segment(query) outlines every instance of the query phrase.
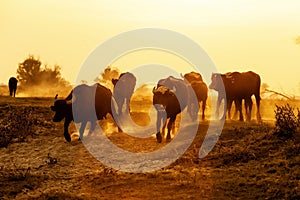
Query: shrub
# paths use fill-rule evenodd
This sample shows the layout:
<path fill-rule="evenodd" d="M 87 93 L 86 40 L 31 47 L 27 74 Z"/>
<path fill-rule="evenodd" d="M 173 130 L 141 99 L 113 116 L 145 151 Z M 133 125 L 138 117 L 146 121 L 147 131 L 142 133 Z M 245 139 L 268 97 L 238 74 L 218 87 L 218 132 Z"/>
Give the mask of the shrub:
<path fill-rule="evenodd" d="M 35 131 L 35 128 L 36 120 L 33 114 L 33 108 L 31 107 L 9 107 L 9 108 L 4 118 L 1 122 L 0 129 L 0 148 L 3 147 L 7 147 L 9 143 L 13 142 L 14 141 L 21 142 L 25 141 L 25 138 L 29 135 L 33 135 Z"/>
<path fill-rule="evenodd" d="M 275 131 L 274 133 L 279 136 L 290 138 L 291 137 L 296 133 L 297 129 L 300 125 L 300 113 L 298 108 L 297 111 L 297 116 L 295 115 L 294 108 L 288 104 L 281 106 L 276 105 L 275 114 L 275 120 L 276 118 L 275 127 Z"/>

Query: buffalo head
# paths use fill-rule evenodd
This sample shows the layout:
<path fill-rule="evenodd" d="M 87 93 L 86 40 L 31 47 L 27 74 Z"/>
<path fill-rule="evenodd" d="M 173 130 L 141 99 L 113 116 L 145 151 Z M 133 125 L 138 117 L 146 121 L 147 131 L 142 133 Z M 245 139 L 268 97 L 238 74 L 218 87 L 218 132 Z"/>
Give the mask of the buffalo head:
<path fill-rule="evenodd" d="M 58 122 L 62 121 L 65 117 L 72 115 L 72 110 L 71 103 L 65 100 L 56 100 L 54 103 L 54 105 L 50 107 L 53 112 L 54 110 L 55 114 L 53 120 L 54 122 Z"/>
<path fill-rule="evenodd" d="M 177 104 L 178 102 L 177 97 L 175 95 L 173 91 L 164 86 L 160 86 L 156 88 L 154 87 L 152 91 L 154 95 L 153 96 L 153 103 L 156 104 L 160 104 L 164 106 L 166 106 L 172 104 L 173 104 L 174 100 Z"/>
<path fill-rule="evenodd" d="M 211 84 L 209 85 L 209 89 L 213 89 L 217 91 L 218 91 L 224 86 L 222 86 L 223 84 L 222 75 L 218 73 L 212 73 L 211 80 Z"/>
<path fill-rule="evenodd" d="M 190 83 L 192 83 L 194 81 L 199 81 L 203 82 L 203 78 L 202 78 L 201 74 L 200 74 L 196 72 L 189 72 L 191 73 L 187 73 L 183 76 L 182 74 L 180 75 Z"/>
<path fill-rule="evenodd" d="M 120 79 L 112 79 L 112 82 L 115 87 L 116 85 L 119 80 Z"/>

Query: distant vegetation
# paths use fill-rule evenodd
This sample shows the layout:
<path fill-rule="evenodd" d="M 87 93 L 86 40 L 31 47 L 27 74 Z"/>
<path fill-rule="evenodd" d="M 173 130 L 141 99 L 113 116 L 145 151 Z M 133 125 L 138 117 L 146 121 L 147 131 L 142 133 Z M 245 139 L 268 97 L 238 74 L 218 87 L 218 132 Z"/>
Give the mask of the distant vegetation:
<path fill-rule="evenodd" d="M 276 105 L 275 114 L 275 120 L 276 118 L 275 127 L 275 134 L 282 137 L 289 138 L 293 137 L 297 131 L 297 130 L 300 126 L 300 112 L 298 108 L 297 111 L 297 116 L 294 111 L 294 107 L 293 107 L 288 104 L 285 105 L 281 106 Z"/>
<path fill-rule="evenodd" d="M 20 142 L 24 142 L 27 136 L 32 135 L 34 134 L 36 126 L 36 120 L 34 117 L 33 112 L 33 108 L 29 107 L 15 107 L 3 106 L 1 110 L 1 116 L 3 116 L 3 120 L 1 121 L 0 130 L 0 148 L 2 147 L 6 147 L 11 143 L 14 141 Z"/>
<path fill-rule="evenodd" d="M 112 79 L 117 78 L 118 78 L 120 74 L 120 70 L 119 69 L 114 67 L 109 66 L 107 67 L 106 67 L 102 73 L 101 73 L 99 77 L 95 79 L 95 81 L 100 83 L 102 85 L 107 87 L 112 90 L 113 88 Z"/>
<path fill-rule="evenodd" d="M 55 96 L 56 93 L 65 93 L 70 91 L 71 87 L 69 82 L 62 78 L 60 70 L 61 70 L 60 66 L 56 65 L 53 68 L 46 65 L 42 65 L 42 63 L 39 59 L 34 57 L 33 55 L 29 55 L 23 62 L 19 64 L 17 71 L 17 77 L 19 81 L 19 92 L 23 93 L 29 96 Z"/>

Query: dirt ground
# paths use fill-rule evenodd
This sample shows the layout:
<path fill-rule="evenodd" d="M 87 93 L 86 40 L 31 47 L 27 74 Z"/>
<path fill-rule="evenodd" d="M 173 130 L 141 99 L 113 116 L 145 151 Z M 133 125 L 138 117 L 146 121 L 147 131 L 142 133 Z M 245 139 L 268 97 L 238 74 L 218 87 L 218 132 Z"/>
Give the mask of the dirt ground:
<path fill-rule="evenodd" d="M 54 103 L 52 98 L 18 98 L 0 97 L 0 108 L 1 124 L 4 119 L 8 110 L 16 110 L 22 107 L 31 107 L 34 116 L 38 122 L 34 126 L 34 133 L 25 138 L 22 142 L 14 140 L 6 147 L 0 148 L 0 199 L 131 199 L 242 199 L 300 199 L 300 134 L 291 139 L 285 140 L 273 135 L 274 125 L 270 121 L 266 123 L 226 121 L 222 134 L 214 148 L 207 156 L 201 159 L 197 157 L 210 121 L 200 122 L 197 134 L 194 141 L 186 152 L 180 158 L 170 165 L 157 171 L 144 173 L 131 173 L 123 172 L 107 167 L 93 157 L 78 138 L 73 123 L 69 129 L 73 134 L 71 143 L 67 143 L 63 136 L 63 122 L 59 123 L 52 122 L 53 113 L 49 107 Z M 152 151 L 168 145 L 165 141 L 161 144 L 156 143 L 156 138 L 138 139 L 113 130 L 107 137 L 118 146 L 129 151 L 138 152 Z M 132 114 L 133 119 L 143 119 L 140 125 L 148 121 L 147 114 L 135 110 Z M 99 123 L 103 126 L 107 126 L 112 123 L 110 118 Z"/>

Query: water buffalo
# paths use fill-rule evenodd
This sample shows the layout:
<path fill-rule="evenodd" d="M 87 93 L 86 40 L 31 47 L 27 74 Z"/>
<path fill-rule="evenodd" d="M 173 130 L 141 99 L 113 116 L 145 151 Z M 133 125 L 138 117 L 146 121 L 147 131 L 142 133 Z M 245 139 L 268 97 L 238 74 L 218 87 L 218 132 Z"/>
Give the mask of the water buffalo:
<path fill-rule="evenodd" d="M 188 112 L 193 119 L 197 118 L 197 114 L 199 109 L 197 101 L 193 101 L 194 99 L 188 97 L 192 97 L 191 91 L 193 92 L 191 87 L 183 80 L 175 78 L 171 76 L 165 79 L 162 79 L 158 82 L 157 86 L 153 88 L 152 93 L 153 91 L 153 104 L 157 111 L 157 119 L 156 126 L 157 130 L 156 135 L 157 140 L 159 143 L 162 141 L 161 130 L 165 129 L 167 119 L 170 119 L 167 125 L 168 131 L 166 141 L 170 141 L 171 137 L 170 133 L 176 119 L 176 116 L 181 112 L 187 107 L 188 108 Z M 164 115 L 164 109 L 165 111 L 167 116 Z M 160 126 L 163 124 L 163 127 Z"/>
<path fill-rule="evenodd" d="M 169 119 L 168 126 L 167 125 L 168 131 L 166 140 L 169 141 L 171 140 L 171 136 L 170 133 L 176 119 L 177 114 L 181 113 L 181 108 L 177 98 L 176 97 L 174 93 L 166 87 L 164 86 L 160 86 L 156 88 L 153 88 L 153 103 L 157 111 L 157 123 L 156 121 L 157 130 L 156 137 L 158 142 L 161 143 L 162 141 L 162 137 L 160 131 L 161 127 L 163 132 L 164 131 L 166 124 L 167 119 Z M 163 114 L 164 110 L 168 116 L 164 116 Z M 162 122 L 163 126 L 162 128 L 161 125 Z M 184 106 L 183 110 L 186 107 Z"/>
<path fill-rule="evenodd" d="M 202 102 L 202 118 L 204 121 L 205 117 L 205 113 L 206 103 L 208 95 L 208 90 L 207 86 L 203 81 L 202 77 L 199 73 L 193 72 L 189 72 L 191 73 L 188 73 L 183 76 L 191 85 L 197 97 L 199 104 Z"/>
<path fill-rule="evenodd" d="M 71 140 L 68 130 L 69 125 L 74 119 L 75 123 L 81 123 L 80 129 L 79 131 L 81 140 L 83 139 L 83 135 L 87 122 L 91 122 L 90 132 L 89 133 L 93 131 L 96 125 L 97 121 L 105 118 L 108 113 L 112 114 L 112 109 L 111 105 L 112 95 L 111 91 L 107 88 L 99 84 L 95 84 L 91 86 L 85 84 L 81 84 L 83 85 L 79 85 L 72 90 L 66 99 L 60 100 L 56 100 L 53 106 L 51 106 L 51 110 L 56 112 L 53 118 L 53 122 L 61 122 L 65 117 L 64 128 L 64 136 L 69 143 Z"/>
<path fill-rule="evenodd" d="M 134 91 L 134 90 L 136 83 L 136 78 L 132 73 L 128 72 L 121 74 L 118 79 L 112 79 L 112 84 L 113 82 L 114 88 L 113 95 L 117 105 L 118 110 L 117 113 L 119 116 L 122 115 L 124 104 L 126 104 L 125 110 L 125 114 L 126 112 L 128 114 L 130 110 L 130 99 Z"/>
<path fill-rule="evenodd" d="M 9 80 L 8 84 L 9 88 L 10 96 L 15 97 L 15 95 L 16 93 L 18 80 L 14 77 L 11 77 Z"/>
<path fill-rule="evenodd" d="M 183 77 L 190 82 L 197 81 L 202 81 L 203 83 L 203 79 L 200 73 L 194 72 L 188 72 L 190 73 L 186 73 Z"/>
<path fill-rule="evenodd" d="M 260 110 L 260 84 L 261 80 L 259 75 L 251 71 L 247 72 L 242 72 L 244 73 L 235 72 L 223 74 L 213 73 L 211 79 L 212 81 L 209 88 L 218 91 L 217 112 L 221 102 L 226 96 L 227 101 L 224 102 L 224 110 L 223 119 L 226 115 L 227 110 L 230 119 L 230 109 L 233 101 L 235 102 L 236 108 L 240 114 L 240 120 L 243 121 L 242 106 L 242 101 L 244 98 L 245 102 L 247 120 L 251 120 L 252 101 L 251 96 L 254 95 L 256 100 L 257 110 L 257 121 L 261 121 Z M 222 84 L 224 84 L 225 91 L 221 89 L 223 88 Z"/>

